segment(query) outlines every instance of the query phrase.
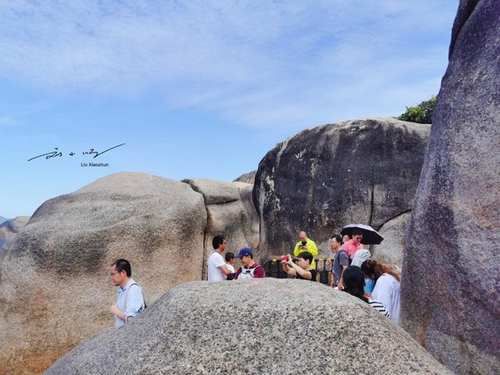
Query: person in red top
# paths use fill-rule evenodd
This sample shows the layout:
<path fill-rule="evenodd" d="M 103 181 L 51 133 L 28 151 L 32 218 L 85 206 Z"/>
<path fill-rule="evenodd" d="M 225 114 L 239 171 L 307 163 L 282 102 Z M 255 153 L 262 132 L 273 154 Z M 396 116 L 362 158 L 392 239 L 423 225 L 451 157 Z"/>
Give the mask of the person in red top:
<path fill-rule="evenodd" d="M 352 237 L 353 238 L 347 241 L 342 245 L 342 249 L 346 251 L 350 259 L 352 259 L 354 255 L 358 250 L 362 248 L 362 244 L 361 243 L 363 239 L 363 235 L 361 231 L 357 232 L 353 232 Z"/>
<path fill-rule="evenodd" d="M 263 267 L 255 262 L 253 258 L 253 253 L 252 249 L 248 248 L 243 248 L 239 250 L 238 256 L 242 265 L 237 271 L 235 275 L 235 279 L 239 280 L 257 278 L 265 278 L 265 271 Z"/>

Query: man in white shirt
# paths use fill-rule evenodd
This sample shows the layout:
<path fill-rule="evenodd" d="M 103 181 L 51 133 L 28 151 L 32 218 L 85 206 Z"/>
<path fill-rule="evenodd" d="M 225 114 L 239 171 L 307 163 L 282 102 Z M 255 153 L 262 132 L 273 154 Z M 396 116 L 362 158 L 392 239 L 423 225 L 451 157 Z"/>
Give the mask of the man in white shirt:
<path fill-rule="evenodd" d="M 110 310 L 115 319 L 115 327 L 118 328 L 124 326 L 130 317 L 135 317 L 145 309 L 145 303 L 142 289 L 131 277 L 132 273 L 130 263 L 124 259 L 117 259 L 111 266 L 111 271 L 110 273 L 113 284 L 118 287 L 117 290 L 117 303 L 111 306 Z"/>
<path fill-rule="evenodd" d="M 214 237 L 212 242 L 214 250 L 212 254 L 209 257 L 207 262 L 208 272 L 208 282 L 217 282 L 226 280 L 227 276 L 230 272 L 226 265 L 224 257 L 222 255 L 225 249 L 226 242 L 223 235 L 218 235 Z"/>

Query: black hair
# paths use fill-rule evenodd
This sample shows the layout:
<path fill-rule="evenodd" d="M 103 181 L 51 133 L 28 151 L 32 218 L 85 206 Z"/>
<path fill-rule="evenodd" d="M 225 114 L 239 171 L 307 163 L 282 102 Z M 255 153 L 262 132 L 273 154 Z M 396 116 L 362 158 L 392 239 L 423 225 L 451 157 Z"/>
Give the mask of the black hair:
<path fill-rule="evenodd" d="M 361 268 L 362 272 L 369 278 L 377 282 L 378 278 L 385 273 L 392 275 L 397 281 L 400 281 L 400 274 L 394 270 L 391 266 L 381 263 L 371 259 L 368 259 L 362 263 Z"/>
<path fill-rule="evenodd" d="M 232 260 L 233 258 L 234 260 L 235 255 L 234 257 L 234 253 L 230 252 L 227 252 L 225 255 L 225 261 L 228 262 Z"/>
<path fill-rule="evenodd" d="M 312 264 L 313 260 L 313 255 L 309 252 L 305 251 L 307 252 L 301 252 L 297 257 L 305 260 L 309 260 L 309 264 Z"/>
<path fill-rule="evenodd" d="M 125 271 L 127 276 L 127 277 L 131 277 L 132 273 L 130 262 L 124 259 L 118 259 L 111 265 L 115 267 L 118 273 Z"/>
<path fill-rule="evenodd" d="M 339 244 L 343 244 L 342 236 L 339 234 L 335 234 L 331 237 L 332 241 L 334 238 Z"/>
<path fill-rule="evenodd" d="M 214 249 L 218 249 L 224 242 L 225 238 L 224 235 L 218 235 L 213 238 L 212 243 Z"/>
<path fill-rule="evenodd" d="M 352 295 L 361 299 L 366 302 L 368 302 L 367 298 L 364 295 L 364 285 L 365 287 L 364 275 L 360 268 L 356 266 L 350 266 L 344 270 L 342 278 L 343 278 L 344 291 Z"/>

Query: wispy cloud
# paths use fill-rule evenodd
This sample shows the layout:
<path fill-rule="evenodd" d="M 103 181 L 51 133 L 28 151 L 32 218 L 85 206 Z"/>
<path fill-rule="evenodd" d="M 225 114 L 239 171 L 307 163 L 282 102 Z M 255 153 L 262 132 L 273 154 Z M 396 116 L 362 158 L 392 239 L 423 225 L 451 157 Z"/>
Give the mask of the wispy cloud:
<path fill-rule="evenodd" d="M 407 105 L 437 92 L 440 77 L 444 71 L 451 23 L 457 5 L 449 1 L 406 1 L 386 0 L 377 2 L 356 0 L 305 1 L 160 1 L 156 2 L 75 0 L 70 2 L 6 1 L 0 3 L 0 77 L 12 77 L 48 91 L 66 92 L 81 91 L 102 95 L 130 95 L 155 90 L 164 96 L 168 106 L 214 112 L 234 121 L 251 126 L 277 126 L 300 127 L 333 120 L 366 115 L 392 114 Z"/>
<path fill-rule="evenodd" d="M 13 117 L 6 115 L 0 115 L 0 127 L 7 127 L 14 126 L 16 123 L 15 119 Z"/>

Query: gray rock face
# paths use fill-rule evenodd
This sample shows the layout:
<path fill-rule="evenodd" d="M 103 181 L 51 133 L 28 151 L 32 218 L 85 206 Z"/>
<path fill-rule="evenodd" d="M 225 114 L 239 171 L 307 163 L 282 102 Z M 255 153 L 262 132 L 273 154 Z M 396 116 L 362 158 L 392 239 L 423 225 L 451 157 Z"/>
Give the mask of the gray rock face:
<path fill-rule="evenodd" d="M 205 234 L 205 240 L 204 244 L 205 254 L 205 260 L 212 253 L 212 240 L 214 236 L 223 233 L 228 241 L 228 245 L 225 251 L 231 251 L 235 253 L 239 249 L 246 246 L 257 248 L 259 241 L 259 219 L 252 200 L 252 195 L 253 185 L 239 182 L 235 182 L 229 183 L 203 179 L 198 179 L 194 180 L 184 180 L 196 191 L 203 195 L 207 211 L 208 222 Z M 203 266 L 204 278 L 206 277 L 206 266 Z"/>
<path fill-rule="evenodd" d="M 430 126 L 391 119 L 373 119 L 350 121 L 306 130 L 280 144 L 268 153 L 259 164 L 254 191 L 254 201 L 260 216 L 261 227 L 260 249 L 264 255 L 277 254 L 290 251 L 296 240 L 297 232 L 303 229 L 325 250 L 327 241 L 333 233 L 339 232 L 343 225 L 355 222 L 370 224 L 376 228 L 411 209 L 422 164 Z"/>
<path fill-rule="evenodd" d="M 411 213 L 409 212 L 401 215 L 387 222 L 379 229 L 379 233 L 383 236 L 384 240 L 381 245 L 371 246 L 371 250 L 373 258 L 378 261 L 395 265 L 402 267 L 403 250 L 405 246 L 405 236 L 408 223 Z M 424 237 L 421 242 L 428 241 Z"/>
<path fill-rule="evenodd" d="M 349 295 L 315 283 L 298 280 L 261 279 L 248 282 L 231 282 L 213 283 L 197 282 L 185 284 L 172 289 L 152 306 L 144 315 L 122 329 L 108 331 L 84 343 L 59 360 L 47 371 L 46 375 L 89 374 L 213 374 L 217 373 L 264 374 L 447 374 L 447 370 L 422 349 L 408 334 L 363 302 Z"/>
<path fill-rule="evenodd" d="M 461 1 L 454 25 L 448 70 L 443 79 L 433 119 L 433 127 L 418 189 L 416 202 L 409 227 L 407 249 L 404 257 L 401 290 L 402 325 L 438 359 L 459 374 L 499 374 L 500 368 L 500 185 L 500 41 L 500 2 L 493 0 Z"/>
<path fill-rule="evenodd" d="M 234 182 L 241 182 L 248 183 L 253 185 L 255 182 L 255 176 L 257 171 L 253 171 L 243 174 L 234 180 Z"/>
<path fill-rule="evenodd" d="M 26 225 L 30 218 L 25 216 L 21 216 L 13 219 L 8 220 L 6 219 L 2 221 L 3 218 L 0 218 L 0 254 L 3 248 L 7 247 L 9 242 L 12 241 L 16 234 Z"/>
<path fill-rule="evenodd" d="M 170 288 L 182 282 L 200 279 L 203 265 L 203 241 L 207 218 L 202 196 L 194 191 L 186 184 L 149 175 L 134 173 L 122 173 L 103 178 L 75 192 L 52 199 L 46 202 L 35 212 L 30 221 L 15 238 L 5 253 L 0 265 L 0 348 L 0 368 L 9 373 L 40 373 L 63 353 L 84 339 L 96 334 L 113 323 L 108 309 L 115 300 L 115 291 L 110 282 L 108 267 L 116 259 L 122 257 L 131 260 L 134 278 L 145 288 L 148 303 L 154 301 Z"/>

